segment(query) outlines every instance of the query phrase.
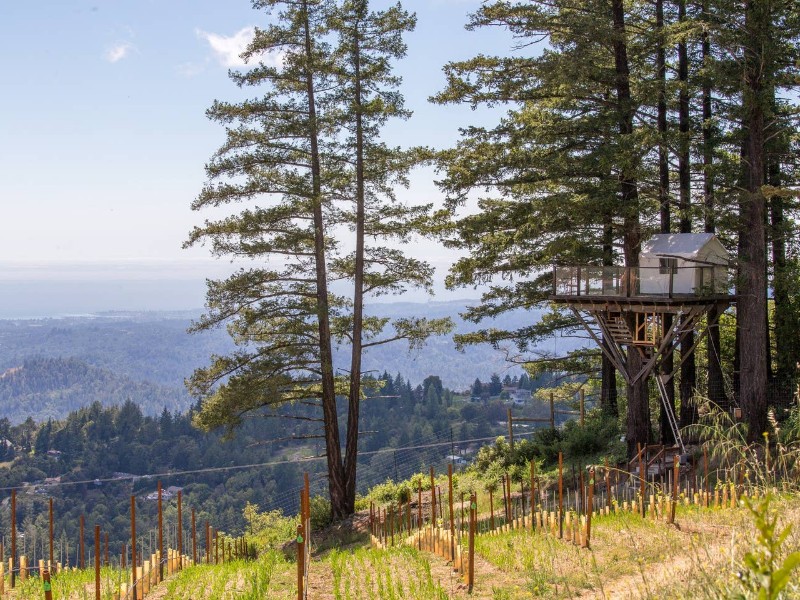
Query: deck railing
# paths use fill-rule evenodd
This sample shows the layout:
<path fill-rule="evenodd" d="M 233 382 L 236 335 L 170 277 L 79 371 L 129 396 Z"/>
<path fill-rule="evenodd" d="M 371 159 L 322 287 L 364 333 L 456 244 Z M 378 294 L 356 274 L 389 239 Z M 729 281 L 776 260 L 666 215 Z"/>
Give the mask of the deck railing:
<path fill-rule="evenodd" d="M 727 266 L 715 265 L 702 265 L 686 267 L 648 267 L 594 266 L 583 265 L 579 266 L 553 266 L 553 296 L 598 296 L 621 297 L 648 296 L 683 297 L 700 297 L 731 294 L 732 284 L 732 272 Z"/>

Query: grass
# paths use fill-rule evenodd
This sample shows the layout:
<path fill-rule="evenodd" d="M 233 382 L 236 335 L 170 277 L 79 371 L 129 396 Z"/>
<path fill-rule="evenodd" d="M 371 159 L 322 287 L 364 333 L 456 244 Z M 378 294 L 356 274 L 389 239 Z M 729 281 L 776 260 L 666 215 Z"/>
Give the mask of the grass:
<path fill-rule="evenodd" d="M 435 600 L 448 598 L 446 591 L 437 583 L 433 581 L 429 559 L 413 548 L 404 547 L 384 550 L 360 549 L 353 552 L 333 551 L 328 557 L 333 578 L 333 593 L 335 600 Z"/>
<path fill-rule="evenodd" d="M 75 571 L 66 571 L 51 576 L 52 596 L 54 600 L 95 600 L 95 574 L 93 569 Z M 10 579 L 6 576 L 5 589 L 6 593 L 5 597 L 21 600 L 40 600 L 44 597 L 42 580 L 38 577 L 28 577 L 24 582 L 17 578 L 15 590 L 10 591 Z M 119 590 L 119 584 L 127 580 L 129 572 L 109 567 L 102 567 L 101 572 L 101 599 L 106 600 L 112 600 L 113 593 Z"/>
<path fill-rule="evenodd" d="M 166 592 L 163 600 L 182 600 L 189 598 L 196 600 L 226 600 L 230 599 L 257 600 L 268 598 L 277 600 L 290 599 L 296 596 L 293 577 L 295 567 L 286 561 L 280 553 L 274 551 L 265 553 L 257 561 L 234 561 L 218 565 L 198 565 L 187 568 L 166 582 Z"/>

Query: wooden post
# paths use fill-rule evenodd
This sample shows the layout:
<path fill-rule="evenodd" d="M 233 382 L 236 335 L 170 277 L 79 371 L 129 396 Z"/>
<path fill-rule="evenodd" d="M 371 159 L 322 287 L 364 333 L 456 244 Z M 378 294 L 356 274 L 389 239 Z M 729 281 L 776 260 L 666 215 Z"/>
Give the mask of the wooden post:
<path fill-rule="evenodd" d="M 436 492 L 435 487 L 434 468 L 430 467 L 431 493 L 431 524 L 434 525 L 436 520 Z"/>
<path fill-rule="evenodd" d="M 555 430 L 555 421 L 554 398 L 554 393 L 550 392 L 549 398 L 550 406 L 550 425 L 552 430 Z"/>
<path fill-rule="evenodd" d="M 512 509 L 511 486 L 511 480 L 510 475 L 506 472 L 506 482 L 507 508 L 507 522 L 510 523 L 513 519 Z"/>
<path fill-rule="evenodd" d="M 160 479 L 157 483 L 157 506 L 158 514 L 157 518 L 158 526 L 158 550 L 159 554 L 158 575 L 158 580 L 159 582 L 163 581 L 163 560 L 164 556 L 163 533 L 163 522 L 162 499 L 162 485 Z"/>
<path fill-rule="evenodd" d="M 44 596 L 44 600 L 52 600 L 52 587 L 49 569 L 45 569 L 42 574 L 42 580 Z"/>
<path fill-rule="evenodd" d="M 580 486 L 578 498 L 579 506 L 579 514 L 585 514 L 586 509 L 585 502 L 585 489 L 584 470 L 582 467 L 579 471 L 579 486 Z"/>
<path fill-rule="evenodd" d="M 177 493 L 177 534 L 178 556 L 178 568 L 180 571 L 183 567 L 183 542 L 182 519 L 182 493 L 179 489 Z"/>
<path fill-rule="evenodd" d="M 54 563 L 54 519 L 53 500 L 52 496 L 49 500 L 49 555 L 50 567 L 52 570 L 52 566 Z"/>
<path fill-rule="evenodd" d="M 123 544 L 121 548 L 121 554 L 120 567 L 123 571 L 127 569 L 127 548 L 125 544 Z"/>
<path fill-rule="evenodd" d="M 679 482 L 680 456 L 674 454 L 673 475 L 672 496 L 672 500 L 669 519 L 669 523 L 671 524 L 675 522 L 676 507 L 678 498 Z"/>
<path fill-rule="evenodd" d="M 469 593 L 472 593 L 474 582 L 474 547 L 475 533 L 477 521 L 477 505 L 475 492 L 470 497 L 470 523 L 469 530 L 468 553 L 468 562 L 469 566 L 468 573 L 468 589 Z"/>
<path fill-rule="evenodd" d="M 513 421 L 511 409 L 509 406 L 507 409 L 507 419 L 509 439 L 510 447 L 513 452 L 514 447 L 513 428 Z"/>
<path fill-rule="evenodd" d="M 646 486 L 646 474 L 644 464 L 644 452 L 641 443 L 638 443 L 639 459 L 640 494 L 641 510 L 641 514 L 643 518 L 646 516 L 646 506 L 645 502 Z"/>
<path fill-rule="evenodd" d="M 710 493 L 708 471 L 708 454 L 707 447 L 704 446 L 703 451 L 704 475 L 704 480 L 705 500 L 704 504 L 707 509 L 709 504 Z"/>
<path fill-rule="evenodd" d="M 535 460 L 531 458 L 530 465 L 530 504 L 531 524 L 532 530 L 536 530 L 536 514 L 535 491 Z"/>
<path fill-rule="evenodd" d="M 210 525 L 208 521 L 206 521 L 206 543 L 205 547 L 206 551 L 206 564 L 210 564 L 211 560 L 211 532 Z"/>
<path fill-rule="evenodd" d="M 304 596 L 303 592 L 305 567 L 304 563 L 305 559 L 305 550 L 304 525 L 302 522 L 297 527 L 297 536 L 296 540 L 297 548 L 297 596 L 298 600 L 303 600 Z"/>
<path fill-rule="evenodd" d="M 422 548 L 422 540 L 421 540 L 423 512 L 422 511 L 422 484 L 420 479 L 418 486 L 418 530 L 419 534 L 418 539 L 418 549 L 421 550 Z"/>
<path fill-rule="evenodd" d="M 490 499 L 490 530 L 494 532 L 495 526 L 494 512 L 493 501 L 493 485 L 490 485 L 489 489 Z"/>
<path fill-rule="evenodd" d="M 193 565 L 197 564 L 197 556 L 196 533 L 196 529 L 195 510 L 196 509 L 192 508 L 191 518 L 192 540 L 192 563 Z"/>
<path fill-rule="evenodd" d="M 607 457 L 604 462 L 605 471 L 604 476 L 605 474 L 606 501 L 606 505 L 610 510 L 611 504 L 611 499 L 610 476 L 610 471 Z"/>
<path fill-rule="evenodd" d="M 593 503 L 595 480 L 595 469 L 592 467 L 589 471 L 588 494 L 588 503 L 586 511 L 586 530 L 585 547 L 590 549 L 591 529 L 591 522 L 593 510 Z"/>
<path fill-rule="evenodd" d="M 559 538 L 563 539 L 563 453 L 559 451 L 558 458 L 558 491 L 559 505 L 558 509 L 559 529 Z"/>
<path fill-rule="evenodd" d="M 131 598 L 135 600 L 137 597 L 136 574 L 137 564 L 137 549 L 135 515 L 135 497 L 133 494 L 131 497 L 131 571 L 132 587 Z"/>
<path fill-rule="evenodd" d="M 389 512 L 390 526 L 389 524 L 390 538 L 391 540 L 390 544 L 393 548 L 394 544 L 395 524 L 394 511 L 394 503 L 390 504 Z"/>
<path fill-rule="evenodd" d="M 100 545 L 100 526 L 95 524 L 95 539 L 94 543 L 95 569 L 95 600 L 100 600 L 101 596 L 100 575 L 101 560 Z"/>
<path fill-rule="evenodd" d="M 15 589 L 16 579 L 16 571 L 15 573 L 16 562 L 16 490 L 12 488 L 11 495 L 11 554 L 9 567 L 11 583 L 11 589 Z"/>
<path fill-rule="evenodd" d="M 79 545 L 79 558 L 80 562 L 79 567 L 81 570 L 85 569 L 85 546 L 84 542 L 85 534 L 84 530 L 85 528 L 85 519 L 83 513 L 79 519 L 79 530 L 80 534 Z"/>
<path fill-rule="evenodd" d="M 453 465 L 452 462 L 448 464 L 448 496 L 449 518 L 450 544 L 450 560 L 455 560 L 455 538 L 454 515 L 453 490 L 453 484 L 452 480 L 453 474 Z"/>

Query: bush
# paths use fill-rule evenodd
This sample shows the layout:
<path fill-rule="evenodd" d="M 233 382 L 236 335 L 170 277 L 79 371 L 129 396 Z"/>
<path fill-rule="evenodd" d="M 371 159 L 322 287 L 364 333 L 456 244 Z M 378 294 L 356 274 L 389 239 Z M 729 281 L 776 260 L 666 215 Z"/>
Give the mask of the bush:
<path fill-rule="evenodd" d="M 332 523 L 332 513 L 330 501 L 326 498 L 322 496 L 314 496 L 310 498 L 310 514 L 311 526 L 313 530 L 318 530 L 326 527 Z"/>

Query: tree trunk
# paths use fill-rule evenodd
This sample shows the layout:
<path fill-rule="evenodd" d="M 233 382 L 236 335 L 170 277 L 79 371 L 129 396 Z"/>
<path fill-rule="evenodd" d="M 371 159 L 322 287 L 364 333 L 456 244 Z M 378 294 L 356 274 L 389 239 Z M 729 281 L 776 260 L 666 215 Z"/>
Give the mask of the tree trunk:
<path fill-rule="evenodd" d="M 617 97 L 617 111 L 619 132 L 621 136 L 630 136 L 633 132 L 633 117 L 634 111 L 630 88 L 630 73 L 627 52 L 624 7 L 623 0 L 611 0 L 613 28 L 613 48 L 615 60 L 615 85 Z M 639 220 L 638 186 L 636 176 L 629 165 L 628 170 L 623 170 L 619 175 L 621 207 L 623 222 L 623 249 L 626 265 L 630 267 L 638 267 L 639 255 L 641 243 L 641 228 Z M 627 386 L 628 401 L 627 438 L 629 456 L 634 454 L 638 443 L 647 444 L 650 440 L 650 415 L 646 379 L 642 378 L 634 384 Z M 631 345 L 627 353 L 627 368 L 629 373 L 636 373 L 641 369 L 643 361 L 639 351 Z"/>
<path fill-rule="evenodd" d="M 363 103 L 361 81 L 360 33 L 358 20 L 354 27 L 354 44 L 353 59 L 355 91 L 354 96 L 356 127 L 356 238 L 354 284 L 352 346 L 345 459 L 346 502 L 349 515 L 354 511 L 356 484 L 359 418 L 361 387 L 361 370 L 362 354 L 363 302 L 365 244 L 365 199 L 363 125 Z"/>
<path fill-rule="evenodd" d="M 342 464 L 333 370 L 325 247 L 318 137 L 318 130 L 316 118 L 315 91 L 312 68 L 306 67 L 306 86 L 311 134 L 310 139 L 312 174 L 313 210 L 313 219 L 315 231 L 315 249 L 316 291 L 321 377 L 323 420 L 328 472 L 329 493 L 333 518 L 338 519 L 348 515 L 346 489 Z M 313 55 L 307 1 L 303 0 L 306 60 L 311 61 Z"/>
<path fill-rule="evenodd" d="M 680 233 L 692 233 L 691 206 L 689 107 L 688 53 L 686 41 L 682 40 L 678 45 L 678 77 L 680 86 L 678 107 L 679 119 L 679 142 L 678 163 Z M 695 357 L 692 351 L 695 337 L 693 333 L 688 333 L 682 338 L 681 349 L 681 359 L 680 400 L 681 404 L 679 426 L 682 428 L 697 422 L 697 410 L 694 398 L 694 392 L 696 385 L 696 368 Z M 686 0 L 678 0 L 678 19 L 681 24 L 686 21 Z"/>
<path fill-rule="evenodd" d="M 704 232 L 709 233 L 716 233 L 713 167 L 713 153 L 714 143 L 712 125 L 712 112 L 711 81 L 709 75 L 705 72 L 702 84 L 702 106 L 703 124 L 702 128 L 703 152 Z M 729 404 L 725 391 L 721 361 L 719 315 L 717 309 L 713 308 L 707 316 L 708 335 L 707 340 L 707 362 L 708 368 L 707 389 L 709 400 L 727 411 Z M 707 27 L 704 27 L 701 39 L 701 50 L 704 69 L 709 69 L 711 57 L 711 45 Z M 702 17 L 704 22 L 708 23 L 708 0 L 704 0 L 702 6 Z"/>
<path fill-rule="evenodd" d="M 740 350 L 741 372 L 741 405 L 748 428 L 748 441 L 759 441 L 767 428 L 767 341 L 765 202 L 762 190 L 764 179 L 764 138 L 765 112 L 764 65 L 767 58 L 763 54 L 763 47 L 770 34 L 770 16 L 766 3 L 749 0 L 745 4 L 745 34 L 743 92 L 744 129 L 746 133 L 744 148 L 745 189 L 741 193 L 740 208 L 742 253 L 739 258 L 738 297 L 738 325 L 740 332 Z"/>
<path fill-rule="evenodd" d="M 657 119 L 660 142 L 659 147 L 659 194 L 660 220 L 660 233 L 667 234 L 671 232 L 671 200 L 669 190 L 669 150 L 667 137 L 668 129 L 666 93 L 666 54 L 663 36 L 664 22 L 664 13 L 663 0 L 656 0 L 656 26 L 658 34 L 658 45 L 656 59 L 657 74 L 659 85 L 657 108 Z M 675 443 L 674 435 L 666 411 L 662 403 L 659 416 L 661 444 L 671 445 Z M 666 382 L 667 404 L 674 413 L 675 409 L 675 393 L 674 378 Z M 674 367 L 674 355 L 670 352 L 661 363 L 660 373 L 670 375 Z M 663 324 L 664 332 L 669 331 L 673 325 L 673 315 L 666 313 L 663 317 Z"/>

